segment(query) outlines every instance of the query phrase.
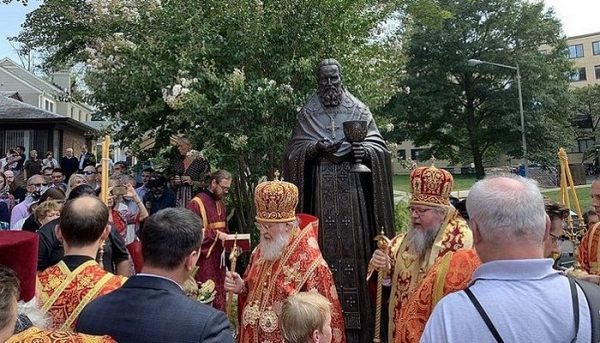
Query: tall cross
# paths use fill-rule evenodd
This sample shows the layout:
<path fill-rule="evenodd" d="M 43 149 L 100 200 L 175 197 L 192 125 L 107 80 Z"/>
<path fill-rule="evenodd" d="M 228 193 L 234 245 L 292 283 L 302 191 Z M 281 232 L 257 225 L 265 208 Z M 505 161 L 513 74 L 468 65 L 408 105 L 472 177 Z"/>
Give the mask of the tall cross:
<path fill-rule="evenodd" d="M 332 138 L 335 139 L 336 137 L 336 130 L 340 128 L 340 126 L 336 126 L 335 120 L 334 118 L 330 116 L 331 126 L 327 129 L 330 131 L 331 131 Z"/>

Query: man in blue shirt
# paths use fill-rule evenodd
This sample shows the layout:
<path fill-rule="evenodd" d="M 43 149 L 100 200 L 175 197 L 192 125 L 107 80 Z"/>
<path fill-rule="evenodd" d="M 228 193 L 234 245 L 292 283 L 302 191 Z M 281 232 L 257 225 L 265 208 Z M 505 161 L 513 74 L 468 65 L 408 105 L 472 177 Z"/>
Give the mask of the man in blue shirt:
<path fill-rule="evenodd" d="M 552 269 L 553 260 L 544 258 L 544 242 L 550 234 L 550 220 L 545 212 L 544 201 L 535 181 L 517 176 L 506 177 L 502 176 L 485 179 L 476 183 L 468 194 L 467 205 L 475 248 L 482 264 L 475 272 L 467 289 L 447 296 L 438 303 L 426 326 L 420 342 L 591 342 L 591 318 L 586 298 L 579 286 L 570 283 L 569 279 Z M 579 317 L 576 321 L 573 309 L 579 312 Z"/>

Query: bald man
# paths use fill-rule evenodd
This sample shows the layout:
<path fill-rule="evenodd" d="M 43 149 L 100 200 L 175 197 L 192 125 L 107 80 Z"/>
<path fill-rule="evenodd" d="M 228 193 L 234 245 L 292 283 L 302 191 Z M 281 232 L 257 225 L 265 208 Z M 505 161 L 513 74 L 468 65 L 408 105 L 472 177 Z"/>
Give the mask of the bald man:
<path fill-rule="evenodd" d="M 117 276 L 105 271 L 95 260 L 98 251 L 108 237 L 110 230 L 108 219 L 109 210 L 98 198 L 90 196 L 83 196 L 67 202 L 63 209 L 57 234 L 63 241 L 65 254 L 62 260 L 57 264 L 39 273 L 38 278 L 40 283 L 37 288 L 42 305 L 42 309 L 48 311 L 52 318 L 51 329 L 73 330 L 76 323 L 77 316 L 86 305 L 95 298 L 108 293 L 120 287 L 126 281 L 125 277 Z"/>

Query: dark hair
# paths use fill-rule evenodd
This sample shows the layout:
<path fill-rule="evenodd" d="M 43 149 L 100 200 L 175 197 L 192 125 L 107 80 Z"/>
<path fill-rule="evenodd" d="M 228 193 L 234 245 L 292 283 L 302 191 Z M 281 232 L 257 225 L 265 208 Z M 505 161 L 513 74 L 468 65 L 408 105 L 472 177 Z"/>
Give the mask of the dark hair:
<path fill-rule="evenodd" d="M 96 196 L 97 193 L 93 187 L 87 184 L 80 184 L 80 185 L 74 188 L 70 191 L 69 196 L 67 200 L 71 200 L 75 199 L 84 195 L 87 195 Z"/>
<path fill-rule="evenodd" d="M 186 209 L 182 208 L 166 208 L 152 215 L 145 220 L 141 238 L 144 263 L 151 266 L 171 270 L 177 268 L 192 251 L 199 250 L 203 238 L 202 231 L 202 225 L 198 216 Z"/>
<path fill-rule="evenodd" d="M 49 170 L 53 171 L 54 169 L 54 168 L 47 166 L 42 169 L 42 173 L 43 173 L 47 170 Z"/>
<path fill-rule="evenodd" d="M 551 200 L 549 199 L 544 199 L 545 210 L 547 215 L 549 216 L 551 220 L 559 219 L 563 220 L 567 218 L 568 217 L 570 212 L 568 208 L 562 204 Z"/>
<path fill-rule="evenodd" d="M 14 312 L 11 311 L 12 307 L 17 305 L 15 304 L 19 298 L 19 281 L 15 272 L 6 266 L 0 264 L 0 330 L 5 328 L 11 320 Z"/>
<path fill-rule="evenodd" d="M 115 165 L 113 166 L 120 165 L 125 169 L 127 169 L 128 166 L 126 161 L 119 161 L 113 164 Z"/>
<path fill-rule="evenodd" d="M 109 211 L 107 206 L 99 199 L 93 196 L 85 195 L 73 200 L 67 201 L 61 213 L 60 220 L 60 230 L 65 240 L 70 246 L 77 247 L 83 247 L 94 243 L 99 239 L 108 223 Z"/>
<path fill-rule="evenodd" d="M 583 214 L 583 219 L 585 224 L 588 225 L 589 223 L 589 217 L 592 216 L 598 216 L 598 215 L 594 208 L 588 208 Z"/>
<path fill-rule="evenodd" d="M 62 168 L 54 168 L 53 171 L 53 173 L 58 172 L 64 175 L 64 172 Z"/>
<path fill-rule="evenodd" d="M 47 200 L 50 198 L 53 200 L 61 201 L 65 200 L 66 196 L 65 194 L 60 188 L 52 187 L 53 188 L 48 188 L 41 196 L 39 200 L 39 204 Z"/>
<path fill-rule="evenodd" d="M 151 167 L 147 167 L 143 169 L 142 172 L 146 172 L 153 173 L 156 171 Z"/>
<path fill-rule="evenodd" d="M 218 183 L 225 179 L 227 180 L 231 180 L 233 178 L 232 177 L 231 173 L 225 170 L 221 169 L 214 172 L 210 174 L 208 182 L 210 183 L 214 180 Z"/>
<path fill-rule="evenodd" d="M 46 155 L 44 156 L 48 157 L 48 155 L 53 155 L 53 152 L 51 151 L 47 151 Z"/>

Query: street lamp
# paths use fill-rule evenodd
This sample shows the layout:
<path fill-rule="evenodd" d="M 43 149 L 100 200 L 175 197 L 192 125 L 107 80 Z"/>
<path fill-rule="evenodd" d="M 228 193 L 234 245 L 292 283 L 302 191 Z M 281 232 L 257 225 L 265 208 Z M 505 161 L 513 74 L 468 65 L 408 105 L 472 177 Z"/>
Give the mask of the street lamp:
<path fill-rule="evenodd" d="M 518 89 L 519 101 L 519 105 L 521 125 L 522 140 L 523 162 L 522 162 L 525 169 L 525 176 L 527 176 L 527 149 L 525 129 L 525 125 L 523 107 L 523 103 L 521 85 L 521 77 L 520 72 L 519 65 L 513 66 L 490 62 L 480 60 L 476 59 L 469 59 L 467 62 L 469 66 L 476 66 L 482 64 L 486 64 L 495 66 L 503 68 L 511 69 L 516 71 L 516 76 Z"/>

